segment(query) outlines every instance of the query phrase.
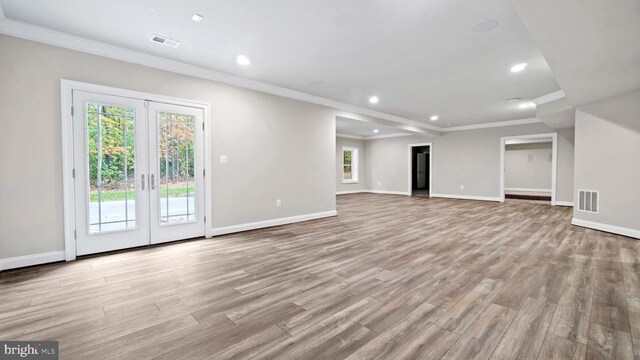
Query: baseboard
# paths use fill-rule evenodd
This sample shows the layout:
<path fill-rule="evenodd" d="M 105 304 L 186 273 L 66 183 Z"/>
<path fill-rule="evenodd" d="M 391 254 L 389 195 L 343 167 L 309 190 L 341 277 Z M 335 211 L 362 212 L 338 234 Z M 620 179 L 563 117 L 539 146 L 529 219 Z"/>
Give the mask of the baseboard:
<path fill-rule="evenodd" d="M 375 190 L 354 190 L 352 191 L 340 191 L 336 192 L 336 195 L 352 194 L 359 193 L 369 193 L 380 194 L 399 195 L 407 196 L 410 194 L 406 192 L 395 191 Z"/>
<path fill-rule="evenodd" d="M 574 205 L 574 203 L 573 202 L 565 201 L 556 201 L 556 205 L 559 206 L 564 206 L 573 207 Z"/>
<path fill-rule="evenodd" d="M 617 226 L 600 223 L 579 219 L 577 219 L 574 217 L 571 222 L 574 225 L 593 229 L 607 232 L 626 236 L 640 239 L 640 230 L 631 229 Z"/>
<path fill-rule="evenodd" d="M 552 189 L 542 189 L 524 188 L 505 188 L 505 191 L 513 191 L 532 192 L 546 192 L 551 193 L 552 191 Z"/>
<path fill-rule="evenodd" d="M 54 251 L 52 252 L 42 253 L 22 256 L 10 258 L 0 259 L 0 271 L 17 268 L 30 266 L 37 265 L 65 260 L 65 251 Z"/>
<path fill-rule="evenodd" d="M 406 196 L 410 195 L 410 194 L 406 192 L 396 191 L 375 190 L 368 190 L 366 191 L 370 193 L 381 194 L 398 195 L 402 195 Z"/>
<path fill-rule="evenodd" d="M 216 228 L 211 229 L 211 236 L 216 236 L 233 233 L 251 230 L 283 225 L 306 221 L 328 217 L 337 216 L 337 211 L 333 210 L 334 211 L 329 211 L 295 216 L 262 221 L 229 226 Z"/>
<path fill-rule="evenodd" d="M 487 201 L 500 202 L 501 200 L 500 198 L 496 197 L 483 197 L 479 196 L 461 195 L 439 194 L 433 194 L 432 192 L 431 197 L 442 198 L 460 199 L 465 200 L 472 200 Z"/>
<path fill-rule="evenodd" d="M 349 190 L 347 191 L 338 191 L 337 190 L 336 195 L 355 194 L 358 193 L 362 193 L 369 192 L 366 190 Z"/>

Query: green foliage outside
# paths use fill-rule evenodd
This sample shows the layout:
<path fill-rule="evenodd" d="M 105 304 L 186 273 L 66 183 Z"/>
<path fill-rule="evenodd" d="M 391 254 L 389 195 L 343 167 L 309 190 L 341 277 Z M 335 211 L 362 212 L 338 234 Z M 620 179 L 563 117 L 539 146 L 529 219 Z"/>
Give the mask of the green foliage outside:
<path fill-rule="evenodd" d="M 136 177 L 135 170 L 135 109 L 97 104 L 88 104 L 87 109 L 90 197 L 91 202 L 98 201 L 98 191 L 100 187 L 102 201 L 125 200 L 125 188 L 129 189 L 127 195 L 132 200 L 135 196 Z M 164 197 L 168 193 L 169 197 L 186 196 L 189 191 L 193 192 L 194 162 L 194 120 L 193 116 L 160 113 L 158 120 L 159 128 L 158 143 L 160 173 L 157 180 L 163 189 Z M 188 190 L 186 185 L 187 180 L 192 181 Z"/>
<path fill-rule="evenodd" d="M 187 188 L 186 183 L 180 183 L 176 184 L 170 184 L 167 189 L 166 185 L 161 185 L 160 197 L 183 197 L 187 196 L 190 193 L 194 193 L 194 184 L 191 182 Z M 100 195 L 102 201 L 116 201 L 125 200 L 125 192 L 123 188 L 122 190 L 116 190 L 102 191 Z M 90 193 L 90 202 L 98 202 L 98 194 L 97 190 Z M 129 200 L 135 200 L 135 190 L 129 190 L 127 195 Z"/>
<path fill-rule="evenodd" d="M 343 151 L 343 179 L 346 180 L 351 180 L 352 178 L 352 151 Z"/>

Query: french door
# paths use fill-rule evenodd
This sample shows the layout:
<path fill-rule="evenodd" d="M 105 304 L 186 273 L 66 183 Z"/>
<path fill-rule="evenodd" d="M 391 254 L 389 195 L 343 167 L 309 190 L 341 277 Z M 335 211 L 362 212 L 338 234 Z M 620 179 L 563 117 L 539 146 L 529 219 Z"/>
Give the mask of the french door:
<path fill-rule="evenodd" d="M 204 236 L 204 185 L 203 176 L 204 162 L 203 109 L 73 90 L 74 178 L 76 245 L 76 255 L 83 255 L 195 237 Z"/>

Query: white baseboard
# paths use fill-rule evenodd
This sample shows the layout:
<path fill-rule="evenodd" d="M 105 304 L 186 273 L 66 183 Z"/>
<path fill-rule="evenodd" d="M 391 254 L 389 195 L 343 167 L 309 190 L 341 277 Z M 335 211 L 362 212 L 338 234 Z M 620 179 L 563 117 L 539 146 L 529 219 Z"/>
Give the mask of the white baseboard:
<path fill-rule="evenodd" d="M 552 189 L 542 189 L 524 188 L 505 188 L 505 191 L 513 191 L 532 192 L 546 192 L 551 193 L 552 191 Z"/>
<path fill-rule="evenodd" d="M 439 194 L 433 194 L 432 192 L 431 197 L 458 199 L 469 200 L 490 201 L 499 202 L 502 200 L 498 197 L 483 197 L 479 196 L 461 195 Z"/>
<path fill-rule="evenodd" d="M 406 192 L 395 191 L 375 190 L 355 190 L 351 191 L 340 191 L 336 192 L 336 195 L 352 194 L 359 193 L 371 193 L 379 194 L 400 195 L 406 196 L 410 195 L 410 194 Z"/>
<path fill-rule="evenodd" d="M 347 191 L 337 191 L 336 194 L 337 195 L 353 194 L 358 193 L 365 193 L 369 191 L 367 190 L 349 190 Z"/>
<path fill-rule="evenodd" d="M 65 251 L 54 251 L 51 252 L 36 254 L 22 256 L 10 258 L 0 259 L 0 271 L 17 268 L 30 266 L 54 262 L 61 261 L 65 260 Z"/>
<path fill-rule="evenodd" d="M 402 195 L 406 196 L 410 195 L 410 194 L 406 192 L 396 191 L 375 190 L 368 190 L 367 192 L 371 193 L 380 194 L 398 195 Z"/>
<path fill-rule="evenodd" d="M 579 219 L 577 219 L 574 217 L 571 222 L 574 225 L 593 229 L 607 232 L 626 236 L 640 239 L 640 230 L 632 229 L 611 225 L 600 223 Z"/>
<path fill-rule="evenodd" d="M 574 205 L 574 203 L 569 201 L 556 201 L 556 205 L 559 206 L 564 206 L 573 207 Z"/>
<path fill-rule="evenodd" d="M 335 216 L 337 216 L 337 210 L 301 215 L 283 218 L 274 219 L 250 223 L 215 228 L 211 229 L 211 236 L 217 236 L 226 234 L 239 232 L 270 227 L 289 224 L 311 220 Z"/>

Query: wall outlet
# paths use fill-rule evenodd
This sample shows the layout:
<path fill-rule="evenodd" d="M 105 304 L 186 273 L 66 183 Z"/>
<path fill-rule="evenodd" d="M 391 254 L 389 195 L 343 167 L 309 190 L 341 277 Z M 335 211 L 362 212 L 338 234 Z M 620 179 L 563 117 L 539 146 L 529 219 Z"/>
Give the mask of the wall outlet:
<path fill-rule="evenodd" d="M 220 155 L 220 159 L 219 157 L 220 164 L 227 164 L 228 162 L 228 156 L 226 155 Z"/>
<path fill-rule="evenodd" d="M 378 186 L 381 186 L 382 183 L 379 181 L 377 183 Z"/>
<path fill-rule="evenodd" d="M 460 189 L 464 189 L 466 187 L 464 185 L 460 185 Z"/>
<path fill-rule="evenodd" d="M 281 199 L 277 199 L 276 202 L 276 207 L 281 207 L 282 203 L 281 204 Z"/>

